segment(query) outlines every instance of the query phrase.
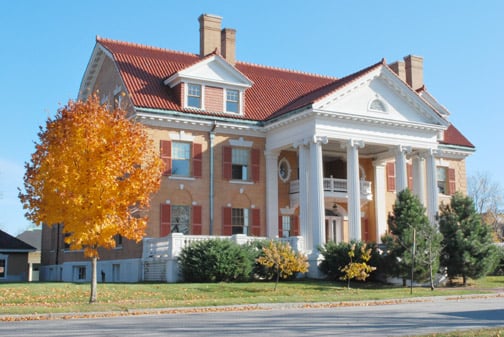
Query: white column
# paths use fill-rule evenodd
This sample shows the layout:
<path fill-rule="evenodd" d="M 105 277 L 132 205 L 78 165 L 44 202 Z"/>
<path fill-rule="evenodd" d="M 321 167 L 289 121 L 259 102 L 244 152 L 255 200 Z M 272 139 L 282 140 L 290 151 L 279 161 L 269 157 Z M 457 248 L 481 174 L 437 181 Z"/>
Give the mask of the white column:
<path fill-rule="evenodd" d="M 411 147 L 398 146 L 395 152 L 396 154 L 395 158 L 396 190 L 398 192 L 402 191 L 408 187 L 407 169 L 406 164 L 406 153 L 411 151 Z"/>
<path fill-rule="evenodd" d="M 425 166 L 424 159 L 421 155 L 417 154 L 412 159 L 413 188 L 413 192 L 418 198 L 424 206 L 426 205 L 425 196 Z"/>
<path fill-rule="evenodd" d="M 311 218 L 313 238 L 313 249 L 312 253 L 314 253 L 317 246 L 325 244 L 325 214 L 324 201 L 323 178 L 323 169 L 322 144 L 327 144 L 328 140 L 327 137 L 320 137 L 314 134 L 312 142 L 310 142 L 310 179 L 309 190 L 311 214 Z"/>
<path fill-rule="evenodd" d="M 432 224 L 436 223 L 436 216 L 438 209 L 438 198 L 437 175 L 436 162 L 433 149 L 426 154 L 426 169 L 427 203 L 427 213 L 430 220 Z"/>
<path fill-rule="evenodd" d="M 387 232 L 387 218 L 385 196 L 386 189 L 385 172 L 385 162 L 373 162 L 374 170 L 374 193 L 373 198 L 375 202 L 375 209 L 376 231 L 376 237 L 377 243 L 381 243 L 381 236 Z"/>
<path fill-rule="evenodd" d="M 308 189 L 309 173 L 309 167 L 308 163 L 309 155 L 309 150 L 302 140 L 301 142 L 293 145 L 298 148 L 299 180 L 299 213 L 300 235 L 304 237 L 305 247 L 306 250 L 313 250 L 312 230 L 309 219 L 309 193 Z"/>
<path fill-rule="evenodd" d="M 347 180 L 348 202 L 348 212 L 349 234 L 350 240 L 361 240 L 361 229 L 360 190 L 359 167 L 358 148 L 364 146 L 364 142 L 351 139 L 346 143 L 347 155 Z"/>
<path fill-rule="evenodd" d="M 266 190 L 267 234 L 268 238 L 274 238 L 278 236 L 278 167 L 278 159 L 279 153 L 275 151 L 265 151 L 266 163 Z"/>

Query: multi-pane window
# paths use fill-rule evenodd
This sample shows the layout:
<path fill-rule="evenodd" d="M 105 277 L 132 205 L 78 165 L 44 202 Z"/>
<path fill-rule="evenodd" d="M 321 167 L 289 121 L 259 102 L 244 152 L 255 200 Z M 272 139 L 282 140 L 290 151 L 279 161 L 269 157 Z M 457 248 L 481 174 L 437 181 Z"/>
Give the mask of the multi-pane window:
<path fill-rule="evenodd" d="M 231 112 L 238 113 L 239 111 L 239 91 L 237 90 L 232 90 L 228 89 L 227 91 L 226 89 L 226 110 L 227 112 Z"/>
<path fill-rule="evenodd" d="M 448 183 L 447 176 L 447 169 L 444 167 L 437 167 L 437 180 L 438 192 L 442 194 L 448 194 L 447 181 Z"/>
<path fill-rule="evenodd" d="M 248 235 L 249 219 L 249 210 L 245 208 L 234 208 L 232 209 L 231 218 L 232 230 L 232 234 L 244 234 Z"/>
<path fill-rule="evenodd" d="M 291 216 L 282 216 L 282 237 L 290 237 L 291 225 Z"/>
<path fill-rule="evenodd" d="M 172 167 L 171 171 L 172 175 L 185 176 L 190 176 L 191 148 L 191 144 L 182 142 L 172 142 L 172 161 L 171 163 Z"/>
<path fill-rule="evenodd" d="M 182 233 L 186 235 L 190 233 L 190 210 L 191 212 L 190 206 L 179 206 L 173 205 L 171 208 L 171 233 Z"/>
<path fill-rule="evenodd" d="M 5 278 L 6 276 L 6 259 L 4 258 L 0 258 L 0 278 Z"/>
<path fill-rule="evenodd" d="M 191 107 L 196 108 L 200 108 L 202 107 L 201 102 L 202 95 L 201 89 L 201 85 L 193 84 L 188 84 L 187 107 Z"/>
<path fill-rule="evenodd" d="M 249 180 L 249 168 L 250 150 L 243 148 L 232 148 L 232 179 L 239 180 Z"/>

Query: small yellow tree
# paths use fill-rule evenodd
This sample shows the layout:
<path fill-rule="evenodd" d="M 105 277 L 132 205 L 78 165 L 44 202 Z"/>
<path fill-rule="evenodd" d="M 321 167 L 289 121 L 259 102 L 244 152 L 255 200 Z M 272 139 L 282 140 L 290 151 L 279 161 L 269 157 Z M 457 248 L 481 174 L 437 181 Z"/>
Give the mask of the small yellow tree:
<path fill-rule="evenodd" d="M 24 178 L 24 192 L 20 191 L 19 196 L 27 212 L 26 217 L 38 225 L 62 224 L 66 243 L 70 245 L 70 249 L 84 249 L 85 256 L 91 258 L 92 264 L 90 302 L 95 302 L 97 298 L 96 266 L 99 247 L 114 248 L 116 234 L 132 240 L 140 241 L 144 234 L 146 220 L 141 211 L 149 207 L 151 194 L 158 190 L 163 167 L 162 161 L 142 125 L 126 119 L 125 112 L 120 110 L 110 111 L 104 106 L 100 105 L 97 97 L 93 96 L 85 102 L 79 101 L 75 102 L 71 101 L 59 110 L 54 119 L 47 119 L 45 130 L 41 127 L 39 135 L 40 141 L 36 146 L 36 151 L 32 155 L 30 163 L 26 163 L 26 172 Z"/>
<path fill-rule="evenodd" d="M 345 266 L 339 269 L 346 274 L 339 279 L 343 280 L 347 280 L 347 287 L 350 288 L 350 279 L 356 279 L 361 281 L 365 281 L 369 276 L 372 271 L 376 270 L 376 267 L 371 266 L 367 264 L 371 257 L 371 248 L 367 249 L 367 245 L 363 244 L 361 247 L 361 257 L 360 255 L 361 262 L 354 262 L 353 259 L 355 256 L 355 250 L 356 246 L 354 243 L 348 253 L 350 258 L 350 262 Z"/>
<path fill-rule="evenodd" d="M 286 279 L 298 272 L 304 273 L 308 271 L 308 266 L 307 257 L 303 254 L 294 252 L 288 243 L 284 243 L 277 241 L 270 241 L 268 247 L 262 247 L 263 255 L 258 258 L 257 262 L 262 265 L 273 269 L 276 276 L 275 286 L 274 288 L 275 292 L 280 278 Z"/>

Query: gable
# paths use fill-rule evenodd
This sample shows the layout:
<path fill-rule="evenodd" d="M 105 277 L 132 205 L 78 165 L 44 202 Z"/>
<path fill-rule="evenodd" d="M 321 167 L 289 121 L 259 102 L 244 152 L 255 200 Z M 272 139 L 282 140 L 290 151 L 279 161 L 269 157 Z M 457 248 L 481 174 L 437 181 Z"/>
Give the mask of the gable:
<path fill-rule="evenodd" d="M 253 83 L 244 75 L 218 55 L 212 55 L 195 64 L 176 73 L 164 81 L 165 84 L 173 87 L 181 82 L 194 81 L 206 83 L 211 83 L 215 85 L 228 86 L 239 88 L 246 88 L 251 87 Z"/>
<path fill-rule="evenodd" d="M 368 119 L 379 121 L 389 121 L 402 123 L 423 124 L 429 124 L 437 126 L 447 127 L 448 123 L 426 102 L 422 99 L 408 86 L 398 78 L 385 66 L 381 66 L 371 72 L 360 77 L 342 87 L 337 89 L 325 97 L 318 100 L 313 105 L 314 109 L 354 116 L 361 116 Z"/>

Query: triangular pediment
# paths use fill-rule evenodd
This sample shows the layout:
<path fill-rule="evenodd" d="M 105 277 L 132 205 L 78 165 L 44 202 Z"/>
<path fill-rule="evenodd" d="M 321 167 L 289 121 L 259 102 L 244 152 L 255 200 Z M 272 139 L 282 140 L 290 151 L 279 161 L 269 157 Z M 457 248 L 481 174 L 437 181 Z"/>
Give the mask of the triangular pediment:
<path fill-rule="evenodd" d="M 176 73 L 164 81 L 165 84 L 173 87 L 181 82 L 194 81 L 206 83 L 210 83 L 215 85 L 236 87 L 241 88 L 248 88 L 254 83 L 219 55 L 215 54 L 207 57 L 199 62 Z"/>
<path fill-rule="evenodd" d="M 386 66 L 382 65 L 346 84 L 313 103 L 314 109 L 366 119 L 370 120 L 417 124 L 440 126 L 447 126 L 448 122 L 440 116 L 436 109 L 423 99 L 406 84 L 402 81 Z"/>

